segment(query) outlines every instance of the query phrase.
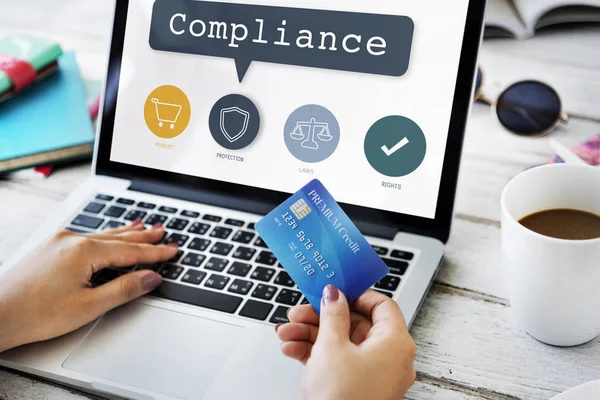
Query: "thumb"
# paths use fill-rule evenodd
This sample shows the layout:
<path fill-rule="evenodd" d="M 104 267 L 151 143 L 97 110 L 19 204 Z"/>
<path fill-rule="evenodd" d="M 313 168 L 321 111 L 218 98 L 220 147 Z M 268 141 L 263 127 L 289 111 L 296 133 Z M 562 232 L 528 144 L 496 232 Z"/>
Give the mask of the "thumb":
<path fill-rule="evenodd" d="M 344 294 L 333 285 L 329 285 L 324 288 L 321 302 L 320 315 L 320 327 L 316 343 L 324 343 L 329 344 L 346 342 L 350 340 L 350 312 L 348 303 Z"/>
<path fill-rule="evenodd" d="M 106 312 L 131 301 L 153 290 L 162 283 L 162 276 L 152 271 L 136 271 L 122 276 L 92 290 L 93 304 L 99 308 L 96 313 L 101 314 Z"/>

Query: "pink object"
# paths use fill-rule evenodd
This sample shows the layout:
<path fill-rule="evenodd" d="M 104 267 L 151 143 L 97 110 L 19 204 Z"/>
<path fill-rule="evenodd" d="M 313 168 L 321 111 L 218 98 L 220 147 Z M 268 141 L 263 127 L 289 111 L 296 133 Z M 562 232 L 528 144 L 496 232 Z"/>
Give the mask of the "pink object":
<path fill-rule="evenodd" d="M 589 164 L 595 166 L 600 165 L 600 134 L 579 145 L 572 148 L 571 150 L 576 154 L 583 160 Z M 553 160 L 549 161 L 548 164 L 557 163 L 565 163 L 560 157 L 556 156 Z"/>
<path fill-rule="evenodd" d="M 10 79 L 12 83 L 12 93 L 15 94 L 31 84 L 37 79 L 37 72 L 33 66 L 29 62 L 9 56 L 2 56 L 0 59 L 0 71 L 3 71 Z"/>
<path fill-rule="evenodd" d="M 90 116 L 93 122 L 97 117 L 98 117 L 100 105 L 100 96 L 97 96 L 95 99 L 88 104 L 89 112 L 90 112 Z"/>

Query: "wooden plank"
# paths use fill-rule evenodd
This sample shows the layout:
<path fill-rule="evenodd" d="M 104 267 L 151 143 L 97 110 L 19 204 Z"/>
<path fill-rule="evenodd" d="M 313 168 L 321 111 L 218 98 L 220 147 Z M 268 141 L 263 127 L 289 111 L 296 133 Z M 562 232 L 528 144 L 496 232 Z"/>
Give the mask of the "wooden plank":
<path fill-rule="evenodd" d="M 94 400 L 101 399 L 101 397 L 86 395 L 80 392 L 70 389 L 43 382 L 36 379 L 15 374 L 7 370 L 0 369 L 0 398 L 4 400 L 20 400 L 24 399 L 33 400 Z"/>
<path fill-rule="evenodd" d="M 510 133 L 500 126 L 486 105 L 476 104 L 470 118 L 464 146 L 457 197 L 456 213 L 496 221 L 500 221 L 500 197 L 504 187 L 512 177 L 532 166 L 542 164 L 553 158 L 555 154 L 548 143 L 550 136 L 570 147 L 580 143 L 600 133 L 600 123 L 574 118 L 568 126 L 562 127 L 548 137 L 540 138 L 524 138 Z"/>
<path fill-rule="evenodd" d="M 486 94 L 493 97 L 509 85 L 519 80 L 532 79 L 543 81 L 555 88 L 562 98 L 565 109 L 572 114 L 600 121 L 600 53 L 597 48 L 600 37 L 600 25 L 581 25 L 541 31 L 532 39 L 521 41 L 510 39 L 500 39 L 486 40 L 481 51 L 480 62 L 486 72 L 486 79 L 488 83 L 485 87 Z"/>
<path fill-rule="evenodd" d="M 61 203 L 74 188 L 91 173 L 89 164 L 85 163 L 78 166 L 57 170 L 50 179 L 42 180 L 43 179 L 18 178 L 24 174 L 19 173 L 14 177 L 0 179 L 0 198 L 4 207 L 0 207 L 0 232 L 11 232 L 0 236 L 0 264 L 6 260 L 14 250 L 20 246 L 30 234 L 34 231 L 57 210 Z"/>
<path fill-rule="evenodd" d="M 482 399 L 482 395 L 447 382 L 439 382 L 436 380 L 430 380 L 420 374 L 415 383 L 411 388 L 404 398 L 404 400 L 469 400 Z"/>
<path fill-rule="evenodd" d="M 597 368 L 600 363 L 600 338 L 576 348 L 559 348 L 545 345 L 531 338 L 518 327 L 509 308 L 505 305 L 475 300 L 471 298 L 449 294 L 443 286 L 435 285 L 412 327 L 411 332 L 417 344 L 417 357 L 415 366 L 420 375 L 480 393 L 483 398 L 503 399 L 512 398 L 535 400 L 545 400 L 569 388 L 597 379 Z"/>

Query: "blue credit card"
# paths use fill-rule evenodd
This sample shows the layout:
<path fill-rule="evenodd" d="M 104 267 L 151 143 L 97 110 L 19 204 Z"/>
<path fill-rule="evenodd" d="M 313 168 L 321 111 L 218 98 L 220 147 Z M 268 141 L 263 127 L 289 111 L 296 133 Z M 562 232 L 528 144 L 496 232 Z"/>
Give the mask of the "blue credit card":
<path fill-rule="evenodd" d="M 389 273 L 389 269 L 319 180 L 313 180 L 257 223 L 254 227 L 318 313 L 319 312 L 323 288 L 331 284 L 343 292 L 351 302 Z"/>

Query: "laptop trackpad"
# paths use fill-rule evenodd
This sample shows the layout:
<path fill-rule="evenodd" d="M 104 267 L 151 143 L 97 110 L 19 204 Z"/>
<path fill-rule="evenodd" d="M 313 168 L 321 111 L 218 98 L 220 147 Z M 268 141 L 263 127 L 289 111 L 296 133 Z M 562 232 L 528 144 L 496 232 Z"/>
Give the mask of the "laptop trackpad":
<path fill-rule="evenodd" d="M 93 330 L 80 344 L 65 362 L 62 367 L 72 370 L 139 388 L 184 399 L 201 399 L 226 361 L 230 353 L 243 337 L 244 328 L 194 316 L 174 312 L 138 303 L 134 303 L 120 308 L 104 316 Z"/>

